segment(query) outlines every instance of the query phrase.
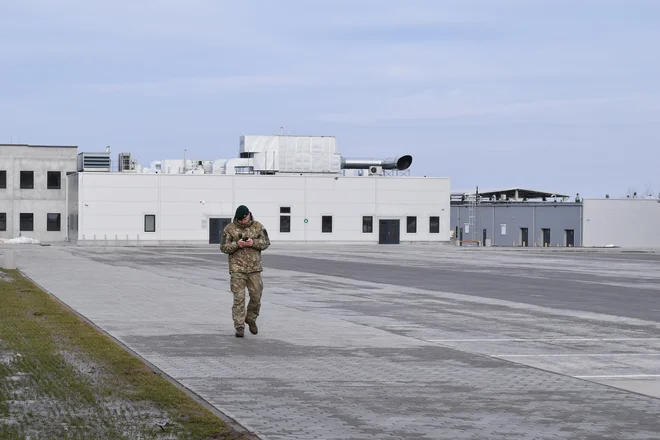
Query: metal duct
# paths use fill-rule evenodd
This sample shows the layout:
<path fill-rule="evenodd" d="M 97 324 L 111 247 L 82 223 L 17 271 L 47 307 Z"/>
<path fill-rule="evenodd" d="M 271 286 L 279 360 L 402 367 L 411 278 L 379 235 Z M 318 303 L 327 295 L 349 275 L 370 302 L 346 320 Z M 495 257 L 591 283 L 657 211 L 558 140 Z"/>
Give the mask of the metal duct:
<path fill-rule="evenodd" d="M 347 159 L 343 157 L 341 159 L 341 169 L 367 169 L 372 166 L 379 166 L 385 169 L 392 169 L 405 170 L 409 168 L 413 160 L 411 155 L 403 155 L 395 158 L 377 159 Z"/>

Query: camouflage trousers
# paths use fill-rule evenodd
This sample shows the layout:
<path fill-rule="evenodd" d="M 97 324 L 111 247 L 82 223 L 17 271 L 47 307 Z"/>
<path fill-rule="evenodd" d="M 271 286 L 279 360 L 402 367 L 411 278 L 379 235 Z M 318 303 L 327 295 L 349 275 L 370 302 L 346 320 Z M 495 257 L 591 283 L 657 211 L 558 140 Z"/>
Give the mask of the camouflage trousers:
<path fill-rule="evenodd" d="M 263 285 L 261 272 L 253 272 L 248 274 L 242 273 L 232 273 L 230 276 L 230 287 L 233 297 L 232 316 L 235 328 L 243 326 L 246 320 L 255 322 L 259 314 L 261 306 L 261 298 L 263 290 Z M 245 302 L 246 292 L 246 287 L 249 293 L 249 301 L 246 314 Z"/>

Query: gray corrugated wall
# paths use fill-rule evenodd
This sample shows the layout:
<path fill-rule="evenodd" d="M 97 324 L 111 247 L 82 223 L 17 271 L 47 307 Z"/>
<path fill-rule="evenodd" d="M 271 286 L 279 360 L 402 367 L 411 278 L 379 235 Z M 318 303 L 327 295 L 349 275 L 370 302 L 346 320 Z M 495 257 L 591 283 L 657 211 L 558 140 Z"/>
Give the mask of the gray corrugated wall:
<path fill-rule="evenodd" d="M 521 246 L 521 228 L 528 228 L 529 240 L 528 246 L 543 246 L 543 228 L 550 228 L 550 246 L 566 246 L 566 229 L 574 230 L 574 243 L 576 247 L 582 246 L 581 216 L 582 208 L 581 204 L 569 203 L 561 203 L 527 204 L 517 203 L 513 204 L 503 203 L 498 205 L 488 204 L 479 204 L 476 209 L 476 232 L 474 236 L 475 240 L 483 241 L 483 230 L 486 229 L 486 237 L 490 239 L 493 246 Z M 460 227 L 465 228 L 465 224 L 469 222 L 469 206 L 451 206 L 451 223 L 452 231 L 456 231 L 460 215 Z M 463 240 L 472 240 L 472 234 L 463 232 Z M 506 225 L 503 235 L 502 225 Z"/>

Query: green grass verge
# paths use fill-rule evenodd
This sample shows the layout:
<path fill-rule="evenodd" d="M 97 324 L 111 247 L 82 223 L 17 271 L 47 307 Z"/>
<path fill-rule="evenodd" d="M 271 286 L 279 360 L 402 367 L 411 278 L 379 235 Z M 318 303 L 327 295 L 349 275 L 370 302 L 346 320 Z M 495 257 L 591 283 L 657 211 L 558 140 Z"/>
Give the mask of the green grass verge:
<path fill-rule="evenodd" d="M 222 420 L 125 350 L 113 340 L 88 324 L 16 271 L 0 271 L 0 439 L 47 438 L 69 439 L 86 438 L 121 439 L 213 439 L 236 440 L 252 438 L 235 432 Z"/>

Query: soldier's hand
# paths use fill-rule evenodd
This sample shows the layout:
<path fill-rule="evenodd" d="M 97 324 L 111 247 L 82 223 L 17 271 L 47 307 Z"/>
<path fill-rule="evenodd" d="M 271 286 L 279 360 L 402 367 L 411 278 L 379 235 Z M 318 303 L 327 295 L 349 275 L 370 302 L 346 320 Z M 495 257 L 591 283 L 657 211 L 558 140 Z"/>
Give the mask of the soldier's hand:
<path fill-rule="evenodd" d="M 245 246 L 250 246 L 250 248 L 253 244 L 253 240 L 250 238 L 244 242 L 245 244 Z"/>

